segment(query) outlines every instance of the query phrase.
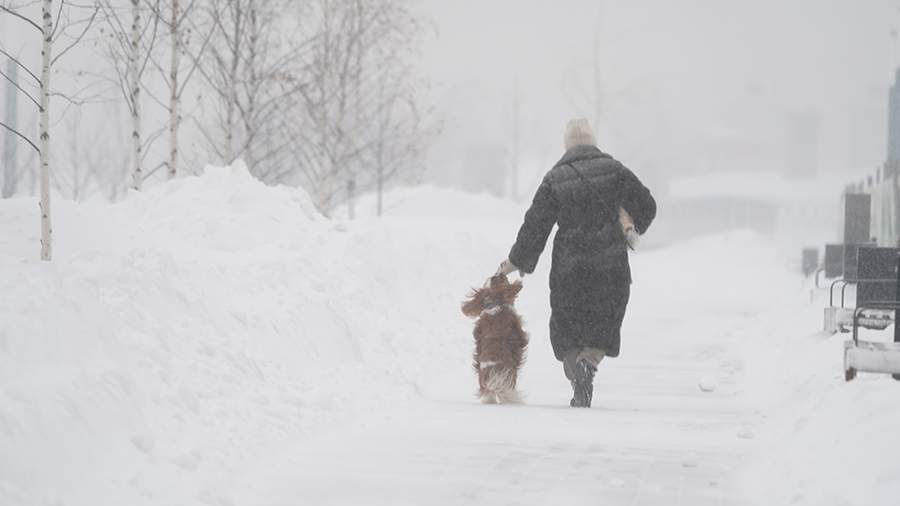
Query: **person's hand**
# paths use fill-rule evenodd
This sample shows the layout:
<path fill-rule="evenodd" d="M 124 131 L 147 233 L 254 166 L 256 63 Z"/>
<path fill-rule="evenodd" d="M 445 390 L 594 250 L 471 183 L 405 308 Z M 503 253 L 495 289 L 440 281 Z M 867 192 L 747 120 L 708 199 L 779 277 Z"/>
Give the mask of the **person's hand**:
<path fill-rule="evenodd" d="M 630 226 L 625 232 L 625 240 L 627 244 L 630 249 L 635 250 L 638 245 L 640 240 L 640 236 L 634 228 Z"/>
<path fill-rule="evenodd" d="M 509 259 L 505 259 L 500 265 L 498 269 L 497 274 L 508 275 L 514 272 L 519 270 L 515 265 L 511 263 Z"/>

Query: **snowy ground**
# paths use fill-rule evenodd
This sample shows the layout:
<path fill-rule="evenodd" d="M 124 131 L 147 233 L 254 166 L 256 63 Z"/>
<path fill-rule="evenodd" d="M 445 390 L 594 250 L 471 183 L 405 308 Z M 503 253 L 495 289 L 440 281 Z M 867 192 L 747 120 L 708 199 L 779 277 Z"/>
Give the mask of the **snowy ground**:
<path fill-rule="evenodd" d="M 30 198 L 0 202 L 0 500 L 0 505 L 548 504 L 570 499 L 629 505 L 894 505 L 900 494 L 900 410 L 894 381 L 870 375 L 844 385 L 841 368 L 841 338 L 821 335 L 821 304 L 764 238 L 743 231 L 635 254 L 633 300 L 624 328 L 623 357 L 600 364 L 593 410 L 568 409 L 570 390 L 548 346 L 547 255 L 535 275 L 527 277 L 519 309 L 527 321 L 532 343 L 521 383 L 527 397 L 523 406 L 481 406 L 474 399 L 475 378 L 470 369 L 471 325 L 457 310 L 463 294 L 495 269 L 514 236 L 523 209 L 510 203 L 430 188 L 398 191 L 388 196 L 388 217 L 371 219 L 371 198 L 359 204 L 360 221 L 344 223 L 318 218 L 302 191 L 263 187 L 238 168 L 209 170 L 206 175 L 161 186 L 116 205 L 55 203 L 56 261 L 37 263 L 37 204 Z"/>

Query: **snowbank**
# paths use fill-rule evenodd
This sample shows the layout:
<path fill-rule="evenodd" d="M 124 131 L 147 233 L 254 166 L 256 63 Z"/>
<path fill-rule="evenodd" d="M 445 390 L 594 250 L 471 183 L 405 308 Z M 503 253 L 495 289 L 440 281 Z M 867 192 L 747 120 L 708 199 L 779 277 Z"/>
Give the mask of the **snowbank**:
<path fill-rule="evenodd" d="M 822 317 L 823 297 L 820 293 L 814 304 L 797 307 L 792 319 L 787 315 L 780 319 L 781 328 L 761 335 L 765 349 L 757 351 L 759 400 L 758 407 L 766 421 L 756 453 L 745 474 L 747 497 L 755 498 L 753 504 L 790 504 L 800 506 L 834 505 L 887 506 L 897 504 L 900 491 L 900 404 L 896 401 L 899 385 L 887 375 L 860 374 L 854 382 L 846 383 L 843 376 L 843 343 L 849 336 L 844 334 L 832 336 L 814 330 Z M 884 341 L 892 340 L 892 329 L 882 332 L 866 332 L 867 340 Z"/>
<path fill-rule="evenodd" d="M 295 453 L 337 429 L 377 423 L 388 405 L 396 417 L 440 402 L 416 403 L 439 376 L 449 378 L 452 391 L 473 386 L 469 363 L 471 323 L 460 316 L 457 305 L 470 286 L 494 270 L 512 242 L 525 205 L 433 188 L 399 189 L 388 194 L 388 219 L 341 222 L 322 218 L 301 190 L 263 186 L 239 167 L 206 169 L 206 174 L 161 185 L 116 204 L 55 202 L 55 261 L 39 263 L 37 204 L 33 199 L 0 200 L 0 456 L 0 505 L 136 505 L 235 504 L 234 497 L 262 497 L 267 485 L 260 463 L 284 447 Z M 621 435 L 665 448 L 696 446 L 694 455 L 676 466 L 684 475 L 717 463 L 704 460 L 709 445 L 745 459 L 740 499 L 748 504 L 889 505 L 900 493 L 897 385 L 888 379 L 868 375 L 844 385 L 840 366 L 842 338 L 818 335 L 822 300 L 810 305 L 807 289 L 770 242 L 755 233 L 735 232 L 633 255 L 635 281 L 622 358 L 602 366 L 604 417 L 628 416 L 636 428 Z M 533 340 L 525 378 L 552 404 L 565 385 L 546 343 L 546 282 L 549 250 L 520 300 Z M 654 413 L 665 413 L 684 398 L 689 405 L 672 420 L 691 427 L 688 406 L 715 416 L 704 441 L 667 441 L 668 429 L 643 433 Z M 561 415 L 545 409 L 535 423 L 553 423 Z M 626 387 L 635 377 L 642 381 L 637 395 Z M 372 197 L 364 197 L 357 210 L 373 206 Z M 627 414 L 608 407 L 630 404 Z M 674 378 L 658 385 L 653 378 Z"/>
<path fill-rule="evenodd" d="M 820 331 L 827 294 L 819 290 L 810 301 L 810 285 L 803 281 L 771 241 L 751 232 L 736 232 L 678 243 L 668 248 L 635 254 L 632 260 L 635 280 L 631 308 L 626 324 L 628 353 L 635 347 L 664 351 L 671 356 L 672 367 L 683 367 L 698 355 L 707 363 L 709 374 L 697 378 L 700 391 L 713 380 L 718 385 L 715 394 L 738 402 L 746 412 L 735 435 L 747 441 L 745 463 L 737 472 L 741 482 L 734 500 L 739 504 L 817 506 L 887 506 L 896 504 L 900 489 L 900 403 L 896 402 L 899 385 L 888 376 L 860 374 L 851 384 L 844 381 L 842 359 L 846 334 L 826 335 Z M 892 340 L 892 329 L 867 333 L 869 340 Z"/>
<path fill-rule="evenodd" d="M 301 190 L 265 187 L 240 167 L 207 169 L 202 177 L 185 178 L 133 195 L 119 204 L 55 202 L 55 260 L 51 265 L 37 261 L 37 208 L 34 199 L 0 201 L 0 284 L 4 289 L 0 313 L 0 456 L 0 504 L 167 504 L 214 503 L 246 465 L 287 441 L 351 421 L 378 405 L 415 395 L 422 380 L 466 359 L 470 328 L 455 309 L 468 289 L 502 257 L 513 230 L 495 236 L 461 222 L 432 223 L 430 228 L 407 223 L 338 224 L 321 218 Z"/>

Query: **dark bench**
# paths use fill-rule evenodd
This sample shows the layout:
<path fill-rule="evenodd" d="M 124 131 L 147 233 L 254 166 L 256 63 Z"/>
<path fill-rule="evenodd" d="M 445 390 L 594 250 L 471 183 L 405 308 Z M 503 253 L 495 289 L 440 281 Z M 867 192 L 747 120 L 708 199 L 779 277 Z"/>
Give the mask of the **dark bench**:
<path fill-rule="evenodd" d="M 830 333 L 849 332 L 855 309 L 875 301 L 893 300 L 897 275 L 896 264 L 900 249 L 896 248 L 883 248 L 872 246 L 860 246 L 855 249 L 854 256 L 856 262 L 853 269 L 854 276 L 845 276 L 832 282 L 829 291 L 829 305 L 825 310 L 824 330 Z M 893 322 L 893 314 L 888 311 L 880 311 L 875 308 L 868 308 L 860 317 L 860 325 L 865 328 L 883 330 Z M 856 288 L 854 307 L 848 307 L 846 297 L 848 285 Z M 838 287 L 840 296 L 838 306 L 837 301 Z"/>
<path fill-rule="evenodd" d="M 843 275 L 844 261 L 844 244 L 826 244 L 825 249 L 824 267 L 825 271 L 825 277 L 831 279 L 837 278 Z"/>
<path fill-rule="evenodd" d="M 859 259 L 859 253 L 861 249 L 867 249 L 876 248 L 876 244 L 869 242 L 864 243 L 848 244 L 843 244 L 843 265 L 842 270 L 844 278 L 853 279 L 858 278 L 858 268 L 860 264 Z M 894 269 L 891 266 L 891 271 Z"/>
<path fill-rule="evenodd" d="M 819 267 L 819 251 L 815 248 L 806 248 L 802 250 L 801 268 L 804 276 L 807 277 L 811 276 Z"/>
<path fill-rule="evenodd" d="M 900 314 L 900 249 L 891 248 L 865 247 L 859 249 L 858 274 L 856 301 L 852 316 L 852 339 L 845 342 L 844 361 L 845 380 L 849 381 L 855 378 L 858 371 L 891 374 L 895 379 L 900 380 L 900 329 L 897 324 Z M 859 328 L 884 329 L 894 321 L 894 342 L 876 342 L 859 340 Z"/>

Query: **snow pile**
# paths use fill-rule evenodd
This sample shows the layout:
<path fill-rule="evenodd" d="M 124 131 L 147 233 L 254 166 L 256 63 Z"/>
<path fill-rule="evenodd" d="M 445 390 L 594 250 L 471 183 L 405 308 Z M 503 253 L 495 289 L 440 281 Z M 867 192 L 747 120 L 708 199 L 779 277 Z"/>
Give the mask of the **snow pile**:
<path fill-rule="evenodd" d="M 699 390 L 720 404 L 730 398 L 738 401 L 745 413 L 733 434 L 744 443 L 749 456 L 738 473 L 742 483 L 736 495 L 747 504 L 792 504 L 800 506 L 894 505 L 900 492 L 900 403 L 895 402 L 899 385 L 888 376 L 860 374 L 855 381 L 845 384 L 842 365 L 844 334 L 832 336 L 820 333 L 826 294 L 819 292 L 811 304 L 809 288 L 769 239 L 749 232 L 735 232 L 683 242 L 661 250 L 640 252 L 632 258 L 635 282 L 630 311 L 625 323 L 627 353 L 663 349 L 671 358 L 669 367 L 681 367 L 699 358 L 707 364 L 707 373 L 697 376 Z M 891 341 L 892 330 L 863 333 L 872 341 Z"/>
<path fill-rule="evenodd" d="M 766 337 L 768 355 L 765 359 L 770 383 L 766 393 L 767 432 L 760 439 L 760 447 L 747 475 L 748 496 L 757 498 L 757 504 L 792 504 L 800 506 L 836 505 L 894 505 L 900 494 L 900 404 L 896 401 L 899 385 L 889 376 L 860 373 L 854 382 L 846 383 L 843 376 L 843 343 L 849 336 L 844 334 L 829 336 L 810 329 L 822 319 L 821 298 L 816 304 L 797 310 L 796 318 L 807 321 L 806 330 L 795 329 L 793 335 L 776 334 Z M 891 341 L 892 330 L 864 333 L 870 341 Z M 791 328 L 790 320 L 784 319 L 785 327 Z"/>
<path fill-rule="evenodd" d="M 55 202 L 55 261 L 39 263 L 37 204 L 32 198 L 0 201 L 0 454 L 0 505 L 76 505 L 269 504 L 276 469 L 286 504 L 328 502 L 349 467 L 368 474 L 349 491 L 375 502 L 409 491 L 433 494 L 432 484 L 456 500 L 485 483 L 480 469 L 490 470 L 494 486 L 521 482 L 521 467 L 507 464 L 523 448 L 522 463 L 555 469 L 531 474 L 557 479 L 561 468 L 601 476 L 613 503 L 683 489 L 685 498 L 730 498 L 747 504 L 888 505 L 900 495 L 900 404 L 895 402 L 897 384 L 888 378 L 863 375 L 852 384 L 842 382 L 841 337 L 817 334 L 822 311 L 773 244 L 755 233 L 738 232 L 688 241 L 664 249 L 639 251 L 633 257 L 634 284 L 620 359 L 605 361 L 598 372 L 597 409 L 590 412 L 539 408 L 564 406 L 570 392 L 547 343 L 549 246 L 517 303 L 532 337 L 522 379 L 529 406 L 492 410 L 476 404 L 470 360 L 472 324 L 457 309 L 467 290 L 495 270 L 515 237 L 525 205 L 429 187 L 389 191 L 387 219 L 343 222 L 321 218 L 303 191 L 259 184 L 240 164 L 162 185 L 117 204 Z M 575 477 L 557 489 L 511 487 L 524 494 L 586 491 L 595 484 Z M 367 425 L 394 428 L 387 443 L 379 445 L 367 438 Z M 293 484 L 312 482 L 323 495 L 311 497 Z M 440 474 L 440 465 L 469 470 L 472 476 Z M 374 209 L 374 198 L 366 196 L 357 209 Z M 725 490 L 738 475 L 744 488 Z"/>
<path fill-rule="evenodd" d="M 55 202 L 55 260 L 51 265 L 37 261 L 36 204 L 31 198 L 0 202 L 0 285 L 5 287 L 0 312 L 0 455 L 0 504 L 163 504 L 218 503 L 247 465 L 286 442 L 336 424 L 347 424 L 375 406 L 414 395 L 423 380 L 453 364 L 466 363 L 470 328 L 456 310 L 475 273 L 490 272 L 514 230 L 497 239 L 462 222 L 424 228 L 403 223 L 344 225 L 322 219 L 301 190 L 265 187 L 238 165 L 233 168 L 208 168 L 202 177 L 182 179 L 130 197 L 120 204 Z"/>

